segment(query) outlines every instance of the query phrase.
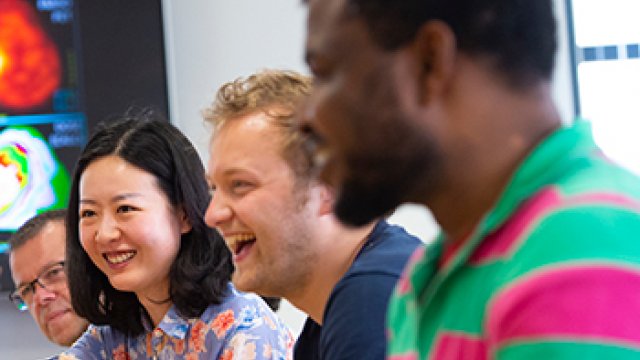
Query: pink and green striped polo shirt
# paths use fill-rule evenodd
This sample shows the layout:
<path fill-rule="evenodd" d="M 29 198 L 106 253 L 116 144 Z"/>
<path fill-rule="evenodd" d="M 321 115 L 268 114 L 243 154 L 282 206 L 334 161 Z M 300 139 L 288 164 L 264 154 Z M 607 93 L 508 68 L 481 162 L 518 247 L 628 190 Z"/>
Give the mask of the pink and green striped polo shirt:
<path fill-rule="evenodd" d="M 482 220 L 466 240 L 444 264 L 439 265 L 445 239 L 442 235 L 433 245 L 414 254 L 395 290 L 388 311 L 389 360 L 441 359 L 640 359 L 640 179 L 608 160 L 594 144 L 588 122 L 578 121 L 571 127 L 558 130 L 536 147 L 520 166 L 494 207 Z"/>

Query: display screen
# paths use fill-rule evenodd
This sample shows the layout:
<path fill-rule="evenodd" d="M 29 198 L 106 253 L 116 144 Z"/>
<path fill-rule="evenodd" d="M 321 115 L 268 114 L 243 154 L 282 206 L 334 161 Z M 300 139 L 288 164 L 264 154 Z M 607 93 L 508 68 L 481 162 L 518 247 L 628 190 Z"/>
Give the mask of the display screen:
<path fill-rule="evenodd" d="M 8 250 L 7 241 L 11 234 L 28 219 L 40 212 L 66 207 L 69 194 L 70 175 L 90 133 L 97 123 L 118 117 L 132 108 L 152 108 L 166 117 L 168 112 L 161 0 L 111 0 L 107 1 L 39 0 L 0 0 L 0 255 Z M 6 267 L 4 256 L 0 257 L 0 267 Z"/>
<path fill-rule="evenodd" d="M 70 172 L 87 138 L 87 123 L 81 98 L 78 27 L 73 2 L 69 0 L 44 1 L 10 0 L 0 0 L 0 189 L 0 251 L 6 251 L 6 241 L 9 235 L 30 218 L 41 212 L 66 207 L 70 184 Z"/>

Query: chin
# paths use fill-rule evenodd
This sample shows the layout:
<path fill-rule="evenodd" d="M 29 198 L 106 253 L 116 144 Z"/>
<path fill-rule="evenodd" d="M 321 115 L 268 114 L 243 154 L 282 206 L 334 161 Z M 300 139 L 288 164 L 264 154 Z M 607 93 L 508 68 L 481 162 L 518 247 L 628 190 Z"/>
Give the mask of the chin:
<path fill-rule="evenodd" d="M 70 346 L 74 342 L 76 338 L 70 339 L 70 335 L 66 333 L 71 324 L 63 329 L 54 329 L 56 328 L 49 329 L 49 333 L 47 337 L 50 341 L 60 346 L 66 347 Z"/>
<path fill-rule="evenodd" d="M 422 189 L 434 189 L 436 184 L 434 174 L 437 174 L 439 158 L 430 146 L 424 146 L 418 151 L 414 151 L 407 155 L 392 157 L 354 158 L 346 168 L 350 169 L 339 182 L 338 191 L 334 207 L 334 211 L 338 219 L 345 224 L 355 226 L 361 226 L 388 215 L 400 205 L 407 202 L 423 203 L 425 199 L 422 197 L 427 193 Z"/>
<path fill-rule="evenodd" d="M 129 282 L 120 280 L 121 281 L 110 279 L 109 281 L 113 288 L 119 291 L 128 292 L 135 292 L 135 287 L 130 284 Z"/>
<path fill-rule="evenodd" d="M 74 343 L 76 339 L 56 338 L 58 339 L 50 339 L 52 342 L 60 346 L 65 347 L 70 347 Z"/>
<path fill-rule="evenodd" d="M 232 282 L 235 288 L 240 291 L 247 292 L 255 292 L 256 290 L 256 286 L 254 286 L 253 282 L 251 282 L 247 281 L 240 276 L 236 275 L 236 273 L 235 272 L 232 276 Z"/>

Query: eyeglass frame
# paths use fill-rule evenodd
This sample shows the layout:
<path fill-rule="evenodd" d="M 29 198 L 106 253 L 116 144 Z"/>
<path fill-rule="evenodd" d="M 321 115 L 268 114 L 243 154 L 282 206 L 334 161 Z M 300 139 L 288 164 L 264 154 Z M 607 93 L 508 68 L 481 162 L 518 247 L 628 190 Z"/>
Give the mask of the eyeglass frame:
<path fill-rule="evenodd" d="M 62 266 L 61 270 L 65 279 L 66 279 L 66 272 L 64 268 L 65 261 L 63 260 L 54 263 L 45 268 L 35 279 L 17 288 L 9 294 L 9 298 L 19 311 L 23 312 L 28 310 L 29 306 L 27 302 L 21 294 L 27 289 L 31 289 L 34 296 L 36 292 L 36 284 L 37 284 L 44 289 L 50 291 L 50 288 L 46 288 L 56 284 L 59 282 L 48 282 L 48 280 L 44 282 L 42 280 L 43 277 L 51 272 L 56 267 Z"/>

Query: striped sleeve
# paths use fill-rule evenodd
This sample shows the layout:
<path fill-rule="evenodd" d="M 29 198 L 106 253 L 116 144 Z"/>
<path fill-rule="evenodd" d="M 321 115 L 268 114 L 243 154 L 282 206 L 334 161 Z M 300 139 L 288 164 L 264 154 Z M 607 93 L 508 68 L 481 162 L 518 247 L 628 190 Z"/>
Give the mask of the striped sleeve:
<path fill-rule="evenodd" d="M 596 354 L 603 354 L 601 358 L 614 359 L 616 354 L 625 358 L 640 358 L 640 322 L 638 318 L 640 311 L 640 271 L 615 264 L 597 263 L 575 263 L 543 268 L 525 276 L 501 291 L 491 302 L 486 324 L 487 336 L 490 358 L 503 359 L 514 359 L 543 358 L 542 353 L 550 358 L 575 358 L 592 357 Z"/>
<path fill-rule="evenodd" d="M 539 223 L 535 232 L 531 233 L 524 245 L 511 260 L 520 267 L 511 268 L 513 277 L 494 294 L 488 304 L 484 325 L 489 358 L 498 359 L 560 359 L 571 358 L 640 359 L 640 266 L 637 258 L 640 241 L 633 235 L 640 233 L 638 215 L 632 208 L 611 206 L 601 203 L 567 208 L 551 214 Z"/>

